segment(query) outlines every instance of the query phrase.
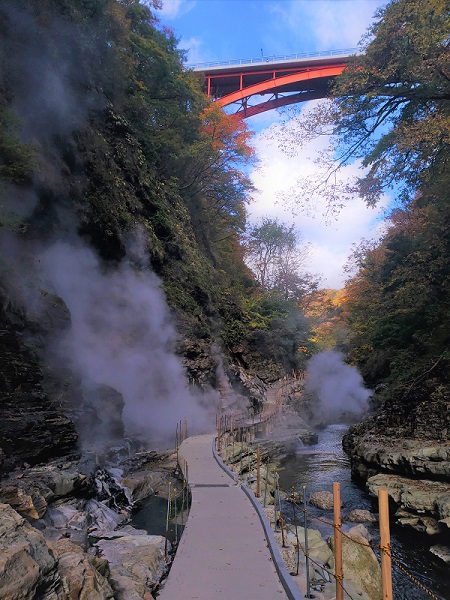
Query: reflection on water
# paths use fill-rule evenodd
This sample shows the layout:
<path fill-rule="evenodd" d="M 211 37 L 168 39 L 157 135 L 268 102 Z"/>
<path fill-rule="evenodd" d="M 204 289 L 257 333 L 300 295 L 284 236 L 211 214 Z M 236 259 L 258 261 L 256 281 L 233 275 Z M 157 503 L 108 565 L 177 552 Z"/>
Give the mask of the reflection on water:
<path fill-rule="evenodd" d="M 319 433 L 319 441 L 317 445 L 299 447 L 295 453 L 287 457 L 281 465 L 280 476 L 280 485 L 283 490 L 289 491 L 293 488 L 300 491 L 306 485 L 306 498 L 316 491 L 324 490 L 331 491 L 334 480 L 340 483 L 343 516 L 355 508 L 372 510 L 377 513 L 377 504 L 367 493 L 352 482 L 350 476 L 350 463 L 342 448 L 342 438 L 347 429 L 346 425 L 338 424 L 329 426 Z M 391 543 L 393 555 L 423 584 L 443 600 L 450 600 L 450 567 L 429 552 L 429 547 L 437 543 L 450 544 L 450 540 L 437 539 L 424 534 L 420 534 L 391 526 Z M 423 600 L 431 598 L 407 578 L 398 567 L 393 566 L 394 590 L 394 600 Z M 330 527 L 312 518 L 309 523 L 311 527 L 320 530 L 325 537 L 329 537 L 332 532 Z M 309 506 L 311 514 L 332 521 L 332 510 L 328 513 Z M 294 516 L 291 504 L 285 503 L 283 509 L 288 520 L 292 520 Z M 367 526 L 377 546 L 379 539 L 378 530 L 376 526 Z"/>

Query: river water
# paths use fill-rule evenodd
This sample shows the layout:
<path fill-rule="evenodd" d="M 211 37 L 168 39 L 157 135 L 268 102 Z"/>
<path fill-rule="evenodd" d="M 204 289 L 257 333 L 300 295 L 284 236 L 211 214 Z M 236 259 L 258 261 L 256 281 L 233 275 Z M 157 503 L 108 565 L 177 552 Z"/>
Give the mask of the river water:
<path fill-rule="evenodd" d="M 305 485 L 307 499 L 314 491 L 326 490 L 331 492 L 333 482 L 340 482 L 343 515 L 357 508 L 378 512 L 376 504 L 365 491 L 352 482 L 350 475 L 350 462 L 342 448 L 342 438 L 348 427 L 340 424 L 329 426 L 320 432 L 318 445 L 300 447 L 283 461 L 280 471 L 280 486 L 284 491 L 301 490 Z M 429 547 L 437 543 L 445 543 L 450 546 L 450 540 L 436 540 L 428 535 L 409 531 L 394 525 L 391 517 L 391 539 L 392 555 L 420 582 L 442 600 L 450 600 L 450 567 L 429 552 Z M 406 576 L 402 572 L 400 568 L 393 565 L 394 600 L 428 600 L 431 596 L 423 591 Z M 331 528 L 312 518 L 308 526 L 320 530 L 324 537 L 329 537 L 332 533 Z M 332 512 L 327 513 L 310 506 L 309 509 L 312 514 L 332 521 Z M 369 525 L 368 529 L 373 537 L 374 545 L 378 547 L 379 533 L 376 526 Z M 284 509 L 287 520 L 293 520 L 294 516 L 291 504 L 285 503 Z M 344 524 L 343 530 L 354 524 Z"/>

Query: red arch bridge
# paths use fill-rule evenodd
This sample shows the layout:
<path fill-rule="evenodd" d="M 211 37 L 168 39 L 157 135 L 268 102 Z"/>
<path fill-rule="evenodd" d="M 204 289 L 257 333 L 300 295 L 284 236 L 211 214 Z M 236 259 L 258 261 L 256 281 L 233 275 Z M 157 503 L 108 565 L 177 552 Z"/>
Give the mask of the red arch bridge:
<path fill-rule="evenodd" d="M 350 56 L 356 54 L 356 49 L 351 50 L 339 50 L 316 53 L 306 53 L 287 56 L 262 57 L 257 59 L 230 61 L 226 63 L 204 63 L 188 67 L 196 72 L 203 73 L 205 77 L 205 93 L 221 106 L 236 106 L 236 112 L 244 119 L 269 110 L 299 102 L 326 97 L 331 81 L 345 69 Z"/>

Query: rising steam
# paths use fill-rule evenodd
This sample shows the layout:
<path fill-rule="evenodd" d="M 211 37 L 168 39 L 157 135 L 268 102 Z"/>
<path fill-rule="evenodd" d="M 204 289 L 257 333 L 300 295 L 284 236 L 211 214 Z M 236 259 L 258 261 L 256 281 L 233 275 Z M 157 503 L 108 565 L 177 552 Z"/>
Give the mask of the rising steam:
<path fill-rule="evenodd" d="M 61 351 L 69 355 L 74 370 L 81 375 L 85 383 L 95 383 L 109 386 L 122 394 L 124 401 L 123 420 L 127 434 L 153 440 L 172 439 L 176 423 L 185 417 L 196 431 L 211 427 L 207 409 L 208 399 L 204 396 L 195 397 L 189 389 L 180 359 L 174 353 L 176 334 L 170 318 L 164 295 L 157 277 L 149 271 L 139 272 L 126 263 L 113 271 L 105 270 L 91 250 L 85 247 L 74 247 L 58 241 L 40 255 L 40 265 L 50 285 L 66 304 L 71 314 L 71 327 L 60 345 Z M 215 399 L 211 396 L 208 401 L 215 403 Z"/>
<path fill-rule="evenodd" d="M 344 354 L 328 350 L 312 357 L 308 363 L 307 374 L 305 382 L 305 391 L 312 399 L 312 409 L 314 420 L 324 424 L 353 421 L 361 416 L 367 411 L 369 398 L 372 392 L 364 387 L 363 379 L 356 368 L 344 363 Z"/>

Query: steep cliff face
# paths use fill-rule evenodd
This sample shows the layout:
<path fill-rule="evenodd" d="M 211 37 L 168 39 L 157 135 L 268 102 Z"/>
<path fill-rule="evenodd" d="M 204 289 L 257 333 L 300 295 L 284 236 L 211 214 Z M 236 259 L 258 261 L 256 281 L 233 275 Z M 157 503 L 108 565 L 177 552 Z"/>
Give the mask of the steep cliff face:
<path fill-rule="evenodd" d="M 42 364 L 36 351 L 32 349 L 30 342 L 31 333 L 29 329 L 30 325 L 22 311 L 12 306 L 3 289 L 0 293 L 1 304 L 0 319 L 0 359 L 2 366 L 0 378 L 1 384 L 0 421 L 0 453 L 2 470 L 8 470 L 24 462 L 32 464 L 72 452 L 76 450 L 77 436 L 73 423 L 66 417 L 59 404 L 44 391 L 42 384 L 43 375 Z"/>
<path fill-rule="evenodd" d="M 388 402 L 373 416 L 358 424 L 352 426 L 344 439 L 344 447 L 352 461 L 352 470 L 355 477 L 364 481 L 379 472 L 387 472 L 422 478 L 429 478 L 450 481 L 450 444 L 449 440 L 450 422 L 450 406 L 445 398 L 436 399 L 432 402 L 422 402 L 414 407 L 406 407 L 402 400 Z"/>
<path fill-rule="evenodd" d="M 183 68 L 183 56 L 172 33 L 159 27 L 148 8 L 136 1 L 99 0 L 83 3 L 73 0 L 5 0 L 0 8 L 0 42 L 2 65 L 0 76 L 0 247 L 1 315 L 0 443 L 4 471 L 23 462 L 34 463 L 76 450 L 78 441 L 85 446 L 115 442 L 126 434 L 124 420 L 137 426 L 148 421 L 155 431 L 174 425 L 183 402 L 201 411 L 214 400 L 190 396 L 187 383 L 207 390 L 218 386 L 217 368 L 223 360 L 219 328 L 227 317 L 222 298 L 234 304 L 251 278 L 239 250 L 239 235 L 245 225 L 246 179 L 236 168 L 245 153 L 245 140 L 232 123 L 223 127 L 221 114 L 208 130 L 203 119 L 208 102 L 195 75 Z"/>

